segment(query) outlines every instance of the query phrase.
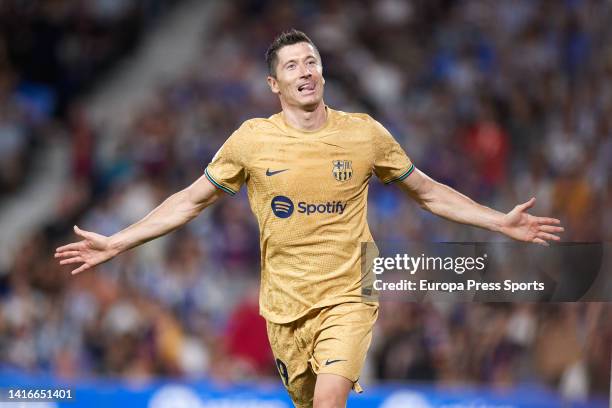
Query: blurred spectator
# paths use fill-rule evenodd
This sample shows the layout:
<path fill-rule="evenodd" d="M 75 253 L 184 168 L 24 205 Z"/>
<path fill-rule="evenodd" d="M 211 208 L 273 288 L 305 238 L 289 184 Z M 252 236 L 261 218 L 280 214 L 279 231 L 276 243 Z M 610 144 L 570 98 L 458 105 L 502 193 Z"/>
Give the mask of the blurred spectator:
<path fill-rule="evenodd" d="M 243 301 L 238 305 L 229 318 L 225 336 L 226 340 L 225 346 L 228 353 L 228 359 L 234 363 L 241 365 L 245 375 L 267 375 L 274 374 L 274 368 L 272 352 L 268 340 L 265 320 L 259 314 L 258 291 L 258 286 L 254 286 L 246 294 Z"/>
<path fill-rule="evenodd" d="M 57 0 L 41 2 L 7 0 L 0 3 L 0 35 L 6 39 L 7 47 L 6 54 L 20 73 L 24 83 L 43 84 L 49 87 L 56 95 L 58 113 L 64 113 L 71 99 L 86 88 L 92 85 L 97 78 L 121 57 L 134 49 L 148 23 L 167 7 L 179 0 L 129 0 L 119 1 L 107 0 L 87 1 Z"/>

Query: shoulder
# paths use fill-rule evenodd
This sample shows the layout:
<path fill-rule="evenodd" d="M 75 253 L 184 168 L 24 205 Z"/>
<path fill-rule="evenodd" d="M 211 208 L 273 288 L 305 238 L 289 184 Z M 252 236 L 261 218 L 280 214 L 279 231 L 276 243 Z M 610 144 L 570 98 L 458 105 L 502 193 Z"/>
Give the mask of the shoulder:
<path fill-rule="evenodd" d="M 257 134 L 262 132 L 265 128 L 265 123 L 266 119 L 260 118 L 253 118 L 244 121 L 230 136 L 228 140 L 229 141 L 242 143 L 252 141 Z"/>
<path fill-rule="evenodd" d="M 252 119 L 245 120 L 240 126 L 237 131 L 239 133 L 243 133 L 254 132 L 261 128 L 262 122 L 266 120 L 267 119 L 261 118 L 250 118 Z"/>
<path fill-rule="evenodd" d="M 348 112 L 334 110 L 333 113 L 335 115 L 337 124 L 344 127 L 352 127 L 367 128 L 372 129 L 380 125 L 377 121 L 368 114 L 364 113 Z"/>
<path fill-rule="evenodd" d="M 337 116 L 337 120 L 341 121 L 357 123 L 358 124 L 371 123 L 375 122 L 373 118 L 369 115 L 365 113 L 350 112 L 346 112 L 338 110 L 332 110 L 333 114 Z"/>
<path fill-rule="evenodd" d="M 367 113 L 351 113 L 340 111 L 333 111 L 337 118 L 338 125 L 346 129 L 353 129 L 357 128 L 366 134 L 375 139 L 380 135 L 384 135 L 388 133 L 384 126 Z"/>
<path fill-rule="evenodd" d="M 277 114 L 267 118 L 255 118 L 249 119 L 243 122 L 236 132 L 237 133 L 247 136 L 251 136 L 258 133 L 264 132 L 268 132 L 273 129 L 278 127 L 277 123 L 278 121 Z"/>

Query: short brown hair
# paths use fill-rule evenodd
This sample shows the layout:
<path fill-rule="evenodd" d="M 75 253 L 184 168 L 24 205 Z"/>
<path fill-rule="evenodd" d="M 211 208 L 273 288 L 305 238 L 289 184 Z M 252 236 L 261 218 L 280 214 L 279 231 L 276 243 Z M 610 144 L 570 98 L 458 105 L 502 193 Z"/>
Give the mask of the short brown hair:
<path fill-rule="evenodd" d="M 265 60 L 269 71 L 269 75 L 275 77 L 276 75 L 276 66 L 278 62 L 278 52 L 282 47 L 303 42 L 311 44 L 319 56 L 320 60 L 320 55 L 318 49 L 309 37 L 301 31 L 293 29 L 282 33 L 275 38 L 268 48 L 265 54 Z"/>

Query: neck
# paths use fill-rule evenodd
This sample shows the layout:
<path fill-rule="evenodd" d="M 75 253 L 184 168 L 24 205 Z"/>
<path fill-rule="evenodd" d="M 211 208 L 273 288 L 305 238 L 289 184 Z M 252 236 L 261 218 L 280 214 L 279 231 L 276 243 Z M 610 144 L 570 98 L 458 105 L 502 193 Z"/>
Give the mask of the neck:
<path fill-rule="evenodd" d="M 314 110 L 310 111 L 305 110 L 298 107 L 288 106 L 282 106 L 282 114 L 285 120 L 290 126 L 300 130 L 309 131 L 315 131 L 323 127 L 326 122 L 327 116 L 324 102 L 321 100 Z"/>

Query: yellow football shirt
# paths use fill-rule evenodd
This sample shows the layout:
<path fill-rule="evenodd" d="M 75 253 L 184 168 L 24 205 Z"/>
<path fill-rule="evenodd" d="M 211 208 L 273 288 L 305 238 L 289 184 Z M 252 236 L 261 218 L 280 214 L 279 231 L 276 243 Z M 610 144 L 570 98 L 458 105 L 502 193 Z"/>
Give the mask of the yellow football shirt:
<path fill-rule="evenodd" d="M 297 320 L 311 309 L 345 302 L 361 300 L 361 243 L 373 241 L 366 219 L 368 183 L 373 173 L 386 184 L 404 179 L 414 170 L 414 166 L 402 148 L 382 125 L 366 114 L 347 113 L 327 108 L 327 119 L 323 128 L 313 132 L 302 131 L 288 126 L 280 112 L 266 119 L 260 118 L 248 120 L 228 138 L 205 170 L 206 177 L 219 188 L 233 195 L 246 183 L 249 202 L 259 224 L 261 257 L 260 313 L 269 321 L 282 324 Z"/>

